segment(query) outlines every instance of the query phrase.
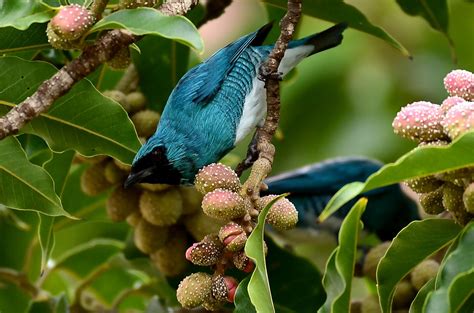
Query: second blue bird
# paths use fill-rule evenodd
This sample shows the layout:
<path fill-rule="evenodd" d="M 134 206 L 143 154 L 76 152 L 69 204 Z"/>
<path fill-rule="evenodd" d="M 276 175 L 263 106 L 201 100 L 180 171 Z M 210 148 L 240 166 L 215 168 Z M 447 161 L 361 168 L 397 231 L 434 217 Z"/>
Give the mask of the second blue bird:
<path fill-rule="evenodd" d="M 204 166 L 219 160 L 255 129 L 258 124 L 263 122 L 266 112 L 266 95 L 263 82 L 258 77 L 258 69 L 267 58 L 272 49 L 271 45 L 262 45 L 272 26 L 267 24 L 255 32 L 241 38 L 218 51 L 207 60 L 193 68 L 181 78 L 168 100 L 156 131 L 138 152 L 132 164 L 131 172 L 125 183 L 125 187 L 141 182 L 169 184 L 192 184 L 197 171 Z M 340 23 L 322 32 L 299 40 L 291 41 L 278 69 L 282 76 L 286 74 L 306 57 L 339 45 L 342 40 L 342 33 L 348 25 Z"/>

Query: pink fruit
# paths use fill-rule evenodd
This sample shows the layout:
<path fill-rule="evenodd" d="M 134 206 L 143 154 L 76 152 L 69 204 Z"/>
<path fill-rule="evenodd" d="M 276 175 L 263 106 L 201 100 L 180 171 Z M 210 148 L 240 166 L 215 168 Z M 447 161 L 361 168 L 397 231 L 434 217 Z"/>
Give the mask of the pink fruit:
<path fill-rule="evenodd" d="M 441 105 L 441 111 L 445 114 L 453 107 L 458 104 L 461 103 L 465 102 L 466 101 L 462 98 L 457 96 L 451 96 L 453 97 L 449 97 L 444 100 Z"/>
<path fill-rule="evenodd" d="M 454 70 L 448 73 L 444 79 L 444 86 L 448 93 L 452 96 L 458 96 L 466 100 L 470 101 L 474 100 L 474 74 L 468 71 L 464 70 Z"/>
<path fill-rule="evenodd" d="M 95 23 L 95 18 L 93 14 L 88 10 L 86 8 L 76 4 L 66 6 L 62 7 L 61 8 L 58 13 L 54 16 L 50 22 L 51 27 L 58 36 L 66 40 L 70 41 L 75 40 L 79 38 L 86 33 L 86 31 Z"/>
<path fill-rule="evenodd" d="M 448 134 L 451 139 L 454 139 L 459 136 L 470 130 L 474 129 L 474 102 L 465 102 L 455 106 L 448 111 L 442 121 L 442 125 L 446 134 Z"/>
<path fill-rule="evenodd" d="M 443 116 L 440 106 L 426 101 L 419 101 L 408 105 L 402 108 L 395 118 L 392 124 L 395 133 L 405 138 L 421 142 L 427 142 L 444 139 L 445 137 L 441 123 Z"/>

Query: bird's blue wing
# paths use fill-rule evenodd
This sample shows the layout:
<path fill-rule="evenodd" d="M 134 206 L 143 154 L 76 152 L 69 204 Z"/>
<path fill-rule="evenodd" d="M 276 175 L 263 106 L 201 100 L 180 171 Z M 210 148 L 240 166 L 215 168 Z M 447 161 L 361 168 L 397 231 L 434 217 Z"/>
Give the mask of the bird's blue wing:
<path fill-rule="evenodd" d="M 174 99 L 175 101 L 184 100 L 191 100 L 194 104 L 206 105 L 216 95 L 229 72 L 232 68 L 236 61 L 245 49 L 250 46 L 257 46 L 261 45 L 272 27 L 272 22 L 262 27 L 257 31 L 241 38 L 221 49 L 205 61 L 192 69 L 180 80 L 173 94 L 182 99 Z"/>
<path fill-rule="evenodd" d="M 315 164 L 267 179 L 266 182 L 269 188 L 265 194 L 278 194 L 289 192 L 289 200 L 293 202 L 298 211 L 299 226 L 319 227 L 316 222 L 317 218 L 333 195 L 346 184 L 358 181 L 364 181 L 382 166 L 380 162 L 364 158 L 339 158 Z M 367 207 L 362 217 L 366 229 L 376 233 L 382 240 L 391 239 L 402 228 L 413 220 L 420 218 L 418 212 L 416 203 L 404 194 L 399 185 L 395 184 L 367 192 L 345 205 L 335 213 L 334 218 L 343 219 L 347 214 L 354 203 L 362 196 L 369 198 Z"/>

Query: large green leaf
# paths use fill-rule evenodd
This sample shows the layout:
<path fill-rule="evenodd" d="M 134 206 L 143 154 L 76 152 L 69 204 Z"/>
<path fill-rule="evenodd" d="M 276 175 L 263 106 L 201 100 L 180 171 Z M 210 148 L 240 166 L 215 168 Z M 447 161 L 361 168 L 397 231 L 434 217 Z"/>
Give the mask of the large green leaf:
<path fill-rule="evenodd" d="M 435 283 L 435 278 L 433 278 L 427 282 L 418 292 L 411 304 L 410 307 L 409 313 L 423 313 L 423 308 L 426 298 L 430 292 L 434 289 Z"/>
<path fill-rule="evenodd" d="M 49 7 L 39 0 L 24 0 L 20 1 L 16 0 L 3 0 L 0 4 L 0 27 L 6 27 L 10 26 L 21 30 L 25 30 L 33 23 L 40 23 L 48 21 L 54 14 L 54 8 Z"/>
<path fill-rule="evenodd" d="M 17 52 L 25 50 L 39 50 L 50 46 L 46 34 L 46 24 L 34 24 L 30 26 L 27 30 L 19 30 L 13 27 L 0 28 L 0 54 L 11 53 Z"/>
<path fill-rule="evenodd" d="M 29 134 L 21 134 L 16 137 L 19 141 L 27 156 L 29 161 L 34 164 L 41 166 L 52 158 L 53 154 L 46 142 L 44 140 L 37 136 Z"/>
<path fill-rule="evenodd" d="M 94 25 L 90 32 L 94 32 L 106 29 L 126 29 L 137 35 L 155 35 L 175 40 L 191 47 L 199 51 L 203 50 L 203 42 L 194 24 L 185 17 L 181 16 L 167 16 L 155 9 L 149 8 L 138 8 L 131 10 L 121 10 L 107 16 Z"/>
<path fill-rule="evenodd" d="M 448 28 L 449 18 L 447 0 L 429 0 L 431 1 L 423 0 L 397 0 L 398 5 L 400 6 L 405 13 L 414 16 L 421 16 L 429 23 L 431 27 L 443 33 L 448 38 Z"/>
<path fill-rule="evenodd" d="M 364 183 L 356 182 L 346 185 L 337 192 L 329 202 L 321 214 L 318 220 L 323 221 L 345 204 L 360 194 L 374 189 L 407 180 L 437 173 L 461 168 L 474 165 L 474 132 L 470 132 L 465 134 L 447 146 L 433 147 L 419 147 L 414 149 L 398 159 L 396 162 L 385 165 L 378 171 L 370 176 Z"/>
<path fill-rule="evenodd" d="M 55 190 L 58 195 L 61 196 L 63 192 L 66 180 L 74 155 L 74 151 L 68 151 L 61 153 L 54 153 L 52 159 L 44 165 L 44 167 L 52 177 L 55 184 Z M 38 236 L 42 254 L 41 263 L 41 271 L 43 271 L 51 254 L 54 247 L 55 241 L 53 229 L 55 221 L 55 217 L 39 214 Z"/>
<path fill-rule="evenodd" d="M 458 274 L 453 280 L 448 290 L 449 304 L 450 309 L 454 312 L 459 312 L 461 308 L 468 298 L 474 296 L 474 284 L 473 286 L 474 278 L 474 267 L 471 270 Z"/>
<path fill-rule="evenodd" d="M 303 7 L 303 13 L 310 16 L 320 19 L 336 23 L 339 22 L 346 22 L 353 28 L 372 35 L 385 41 L 400 51 L 406 56 L 410 56 L 410 54 L 406 48 L 383 29 L 374 25 L 365 17 L 363 13 L 353 6 L 345 3 L 343 0 L 334 0 L 330 1 L 326 0 L 313 0 L 311 1 L 305 1 Z M 275 6 L 286 10 L 287 4 L 287 0 L 264 0 L 262 1 L 268 5 Z"/>
<path fill-rule="evenodd" d="M 434 313 L 438 313 L 455 312 L 472 293 L 474 289 L 473 281 L 465 278 L 470 277 L 474 267 L 474 221 L 466 226 L 461 234 L 456 248 L 449 253 L 445 258 L 442 263 L 436 279 L 435 289 L 427 298 L 425 306 L 425 312 Z M 449 289 L 454 285 L 457 295 L 452 294 L 453 303 L 453 307 L 450 306 L 450 298 Z M 436 233 L 440 230 L 436 228 Z"/>
<path fill-rule="evenodd" d="M 45 139 L 51 148 L 56 151 L 64 151 L 70 149 L 74 149 L 87 156 L 102 154 L 110 155 L 126 163 L 130 163 L 140 145 L 133 126 L 127 114 L 119 104 L 99 93 L 89 81 L 83 80 L 77 84 L 64 96 L 58 99 L 47 112 L 36 118 L 22 129 L 23 132 L 37 135 Z M 4 114 L 16 104 L 24 100 L 27 96 L 31 95 L 42 82 L 52 76 L 57 70 L 47 63 L 26 61 L 15 57 L 2 57 L 0 61 L 0 67 L 3 71 L 0 75 L 0 115 Z"/>
<path fill-rule="evenodd" d="M 264 248 L 264 231 L 266 215 L 273 204 L 285 195 L 280 195 L 269 202 L 265 208 L 261 210 L 258 218 L 258 222 L 248 239 L 245 246 L 245 252 L 248 257 L 253 260 L 255 267 L 250 279 L 248 287 L 248 291 L 250 299 L 256 310 L 259 313 L 275 312 L 275 308 L 273 303 L 268 276 Z"/>
<path fill-rule="evenodd" d="M 248 291 L 248 286 L 250 279 L 250 275 L 247 277 L 239 283 L 236 293 L 234 303 L 235 306 L 234 313 L 256 313 L 255 307 L 253 305 L 250 300 L 249 294 Z"/>
<path fill-rule="evenodd" d="M 443 219 L 426 219 L 421 221 L 415 221 L 411 223 L 399 232 L 392 242 L 384 257 L 381 259 L 377 269 L 377 282 L 378 290 L 381 306 L 383 312 L 391 312 L 391 304 L 397 283 L 424 259 L 450 243 L 459 233 L 462 229 L 453 220 Z"/>
<path fill-rule="evenodd" d="M 357 250 L 357 245 L 358 235 L 361 228 L 361 224 L 360 219 L 365 209 L 367 202 L 367 198 L 361 198 L 352 208 L 342 223 L 339 233 L 339 245 L 331 255 L 327 263 L 326 270 L 323 279 L 323 285 L 326 291 L 327 295 L 326 301 L 317 313 L 334 312 L 349 312 L 350 304 L 350 299 L 351 289 Z"/>
<path fill-rule="evenodd" d="M 141 89 L 146 96 L 149 102 L 149 106 L 155 110 L 162 111 L 168 98 L 181 76 L 185 74 L 187 70 L 189 52 L 189 48 L 174 41 L 154 36 L 147 36 L 138 42 L 141 53 L 134 51 L 133 54 L 134 63 L 139 74 L 140 80 L 139 80 Z"/>
<path fill-rule="evenodd" d="M 47 215 L 56 216 L 63 215 L 68 216 L 69 214 L 63 210 L 60 199 L 55 193 L 53 180 L 45 170 L 38 166 L 31 164 L 28 160 L 25 153 L 17 139 L 13 137 L 9 137 L 0 141 L 0 203 L 11 208 L 22 210 L 36 211 Z"/>

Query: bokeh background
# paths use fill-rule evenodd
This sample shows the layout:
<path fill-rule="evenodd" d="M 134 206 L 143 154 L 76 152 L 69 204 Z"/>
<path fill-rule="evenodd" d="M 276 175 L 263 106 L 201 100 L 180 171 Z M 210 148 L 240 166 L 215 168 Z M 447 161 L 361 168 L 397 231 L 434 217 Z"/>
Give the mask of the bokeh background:
<path fill-rule="evenodd" d="M 378 1 L 352 0 L 344 2 L 353 5 L 363 12 L 372 23 L 385 29 L 408 49 L 413 57 L 412 61 L 382 40 L 352 29 L 346 30 L 342 46 L 313 56 L 302 62 L 288 80 L 282 83 L 281 138 L 275 141 L 277 150 L 273 174 L 332 157 L 358 155 L 370 157 L 386 162 L 392 162 L 416 145 L 395 135 L 391 127 L 392 120 L 402 106 L 415 101 L 424 100 L 440 104 L 447 94 L 443 87 L 443 78 L 450 70 L 460 68 L 472 71 L 474 67 L 474 6 L 469 1 L 461 0 L 448 1 L 450 12 L 449 33 L 452 38 L 457 59 L 455 64 L 447 39 L 439 32 L 432 29 L 424 19 L 406 15 L 394 1 Z M 201 28 L 206 49 L 201 58 L 209 56 L 219 48 L 241 36 L 258 28 L 268 20 L 267 12 L 260 2 L 252 0 L 239 0 L 234 2 L 219 19 L 210 22 Z M 296 34 L 300 38 L 323 30 L 333 24 L 304 16 Z M 246 148 L 243 144 L 233 152 L 243 156 Z"/>

